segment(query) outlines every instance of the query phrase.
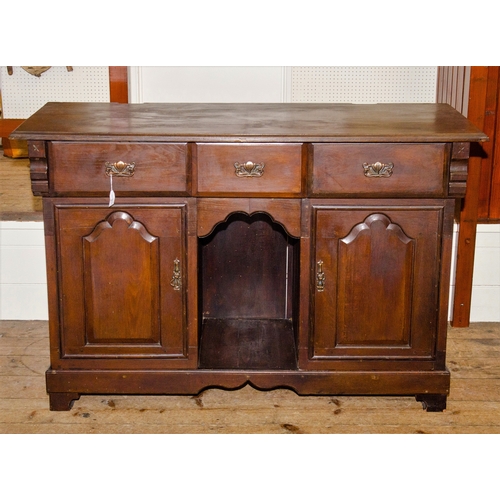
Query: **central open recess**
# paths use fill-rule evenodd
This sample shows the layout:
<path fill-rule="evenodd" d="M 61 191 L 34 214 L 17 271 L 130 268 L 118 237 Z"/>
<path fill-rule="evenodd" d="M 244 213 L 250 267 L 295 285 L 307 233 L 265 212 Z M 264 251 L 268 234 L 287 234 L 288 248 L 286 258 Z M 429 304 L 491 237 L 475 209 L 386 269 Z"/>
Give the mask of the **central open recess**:
<path fill-rule="evenodd" d="M 268 370 L 286 370 L 297 369 L 297 336 L 299 239 L 290 236 L 280 224 L 273 222 L 270 216 L 264 213 L 258 213 L 251 216 L 241 213 L 232 213 L 226 221 L 217 225 L 209 236 L 199 239 L 200 263 L 199 273 L 201 322 L 199 367 L 209 369 Z"/>

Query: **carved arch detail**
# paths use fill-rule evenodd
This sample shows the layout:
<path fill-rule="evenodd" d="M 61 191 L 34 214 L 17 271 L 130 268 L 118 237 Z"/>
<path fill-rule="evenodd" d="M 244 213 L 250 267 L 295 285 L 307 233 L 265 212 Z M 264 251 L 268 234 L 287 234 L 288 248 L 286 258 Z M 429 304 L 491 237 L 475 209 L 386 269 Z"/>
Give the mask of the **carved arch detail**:
<path fill-rule="evenodd" d="M 149 233 L 143 224 L 133 219 L 127 212 L 118 211 L 110 214 L 105 221 L 100 222 L 89 235 L 83 238 L 90 243 L 94 242 L 106 229 L 112 229 L 116 221 L 121 221 L 126 222 L 129 226 L 127 228 L 137 230 L 144 240 L 151 243 L 157 239 L 157 238 Z"/>
<path fill-rule="evenodd" d="M 271 223 L 282 228 L 282 229 L 289 237 L 297 239 L 299 237 L 290 233 L 285 224 L 279 220 L 276 219 L 271 213 L 264 211 L 259 210 L 251 212 L 238 210 L 230 212 L 222 219 L 215 221 L 208 232 L 204 235 L 200 235 L 201 238 L 205 238 L 209 237 L 220 227 L 226 225 L 235 219 L 242 216 L 248 218 L 249 221 L 255 220 L 260 217 L 265 217 Z"/>
<path fill-rule="evenodd" d="M 385 214 L 376 213 L 369 216 L 361 223 L 356 225 L 345 238 L 340 239 L 343 243 L 348 244 L 352 243 L 362 231 L 370 230 L 372 225 L 377 222 L 381 222 L 385 227 L 387 231 L 393 231 L 396 236 L 405 244 L 409 244 L 413 240 L 406 235 L 401 227 L 397 224 L 392 223 L 390 219 Z"/>

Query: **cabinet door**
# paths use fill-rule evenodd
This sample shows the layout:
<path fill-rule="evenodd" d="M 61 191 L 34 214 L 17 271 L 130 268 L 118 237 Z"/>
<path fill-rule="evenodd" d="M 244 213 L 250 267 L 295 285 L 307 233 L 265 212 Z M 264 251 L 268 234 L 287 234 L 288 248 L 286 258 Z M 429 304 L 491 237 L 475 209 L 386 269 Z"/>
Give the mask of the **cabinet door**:
<path fill-rule="evenodd" d="M 312 209 L 313 234 L 311 275 L 312 281 L 310 356 L 313 360 L 371 360 L 379 363 L 389 360 L 434 360 L 439 325 L 440 279 L 443 227 L 446 201 L 398 202 L 371 205 L 369 201 L 345 203 L 339 205 L 314 203 Z"/>
<path fill-rule="evenodd" d="M 182 202 L 150 206 L 122 205 L 110 208 L 103 205 L 78 205 L 73 203 L 55 202 L 53 207 L 55 220 L 55 235 L 61 341 L 61 358 L 66 359 L 90 358 L 183 360 L 188 356 L 187 313 L 187 204 Z"/>

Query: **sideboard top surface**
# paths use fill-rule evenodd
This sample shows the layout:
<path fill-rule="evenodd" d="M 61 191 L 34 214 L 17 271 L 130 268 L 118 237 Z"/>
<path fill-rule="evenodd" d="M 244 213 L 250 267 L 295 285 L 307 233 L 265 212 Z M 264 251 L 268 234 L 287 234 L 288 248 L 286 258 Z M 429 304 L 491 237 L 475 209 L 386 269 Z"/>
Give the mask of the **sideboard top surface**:
<path fill-rule="evenodd" d="M 224 103 L 159 103 L 137 104 L 101 103 L 59 103 L 51 102 L 42 107 L 11 134 L 13 139 L 44 140 L 141 141 L 259 142 L 479 142 L 488 140 L 487 136 L 448 104 L 368 104 L 278 103 L 267 104 L 243 103 L 232 104 Z"/>

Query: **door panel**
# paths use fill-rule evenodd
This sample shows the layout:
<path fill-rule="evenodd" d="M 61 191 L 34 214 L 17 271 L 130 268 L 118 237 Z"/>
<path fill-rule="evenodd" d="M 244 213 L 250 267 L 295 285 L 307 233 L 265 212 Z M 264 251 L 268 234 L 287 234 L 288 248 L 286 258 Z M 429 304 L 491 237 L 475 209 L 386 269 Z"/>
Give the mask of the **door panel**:
<path fill-rule="evenodd" d="M 158 238 L 151 235 L 143 224 L 133 219 L 126 211 L 115 211 L 110 214 L 105 221 L 99 222 L 90 235 L 83 238 L 84 256 L 84 296 L 87 304 L 86 313 L 87 343 L 128 343 L 132 342 L 159 343 L 159 270 Z M 128 325 L 127 330 L 122 326 Z"/>
<path fill-rule="evenodd" d="M 60 318 L 63 331 L 62 357 L 120 357 L 137 358 L 144 357 L 183 358 L 187 356 L 186 285 L 186 230 L 187 208 L 184 203 L 171 204 L 138 207 L 123 205 L 111 208 L 101 205 L 82 206 L 60 203 L 55 204 L 57 255 L 60 290 Z"/>
<path fill-rule="evenodd" d="M 409 346 L 409 331 L 411 311 L 411 294 L 416 240 L 405 235 L 399 225 L 392 223 L 386 215 L 378 213 L 369 216 L 363 222 L 356 225 L 345 238 L 340 239 L 338 245 L 338 331 L 337 346 L 354 346 L 358 345 L 371 346 L 396 345 Z M 389 305 L 391 314 L 386 314 Z M 366 322 L 365 318 L 371 319 Z"/>
<path fill-rule="evenodd" d="M 348 204 L 332 205 L 315 203 L 312 209 L 313 233 L 313 260 L 311 268 L 314 285 L 312 303 L 312 333 L 310 351 L 311 359 L 411 359 L 430 360 L 434 356 L 437 331 L 439 290 L 438 282 L 444 206 L 439 200 L 415 206 L 410 203 L 396 206 Z"/>

